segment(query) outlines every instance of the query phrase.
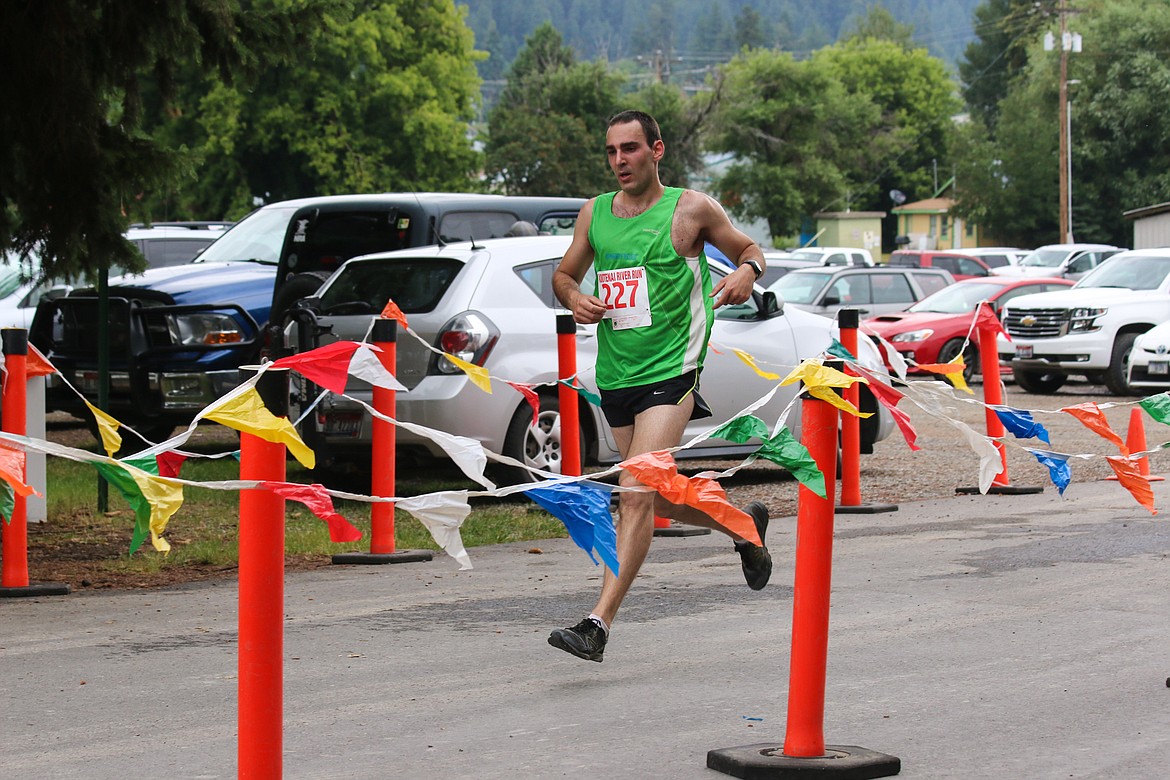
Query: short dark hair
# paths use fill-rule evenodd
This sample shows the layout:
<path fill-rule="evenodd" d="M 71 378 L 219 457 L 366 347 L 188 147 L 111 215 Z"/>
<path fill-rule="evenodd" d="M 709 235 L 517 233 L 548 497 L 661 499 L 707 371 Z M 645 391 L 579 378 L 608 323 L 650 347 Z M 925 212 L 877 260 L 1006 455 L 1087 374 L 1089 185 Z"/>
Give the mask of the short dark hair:
<path fill-rule="evenodd" d="M 608 120 L 607 130 L 615 125 L 636 122 L 642 127 L 648 145 L 652 146 L 663 138 L 657 121 L 650 115 L 640 110 L 625 110 L 614 115 Z"/>

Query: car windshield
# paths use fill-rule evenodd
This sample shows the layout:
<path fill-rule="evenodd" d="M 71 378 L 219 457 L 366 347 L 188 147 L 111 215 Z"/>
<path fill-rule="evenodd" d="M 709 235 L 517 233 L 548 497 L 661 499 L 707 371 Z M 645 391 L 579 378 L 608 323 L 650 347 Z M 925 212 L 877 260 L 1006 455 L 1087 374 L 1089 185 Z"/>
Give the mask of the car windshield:
<path fill-rule="evenodd" d="M 956 284 L 948 286 L 929 296 L 912 306 L 906 311 L 915 312 L 947 313 L 952 314 L 972 312 L 980 300 L 989 300 L 999 291 L 1003 289 L 1002 285 L 986 283 L 977 283 L 973 284 Z"/>
<path fill-rule="evenodd" d="M 289 220 L 296 208 L 290 207 L 262 209 L 254 212 L 231 228 L 207 247 L 194 261 L 198 263 L 246 261 L 277 265 Z"/>
<path fill-rule="evenodd" d="M 419 258 L 374 258 L 352 262 L 344 266 L 320 295 L 321 307 L 326 314 L 378 314 L 391 298 L 404 313 L 432 312 L 464 264 L 458 259 L 427 256 Z"/>
<path fill-rule="evenodd" d="M 1075 288 L 1125 288 L 1135 290 L 1153 290 L 1159 288 L 1170 274 L 1170 257 L 1160 257 L 1136 255 L 1116 256 L 1101 264 L 1077 283 Z"/>
<path fill-rule="evenodd" d="M 796 271 L 782 277 L 771 285 L 768 289 L 776 293 L 784 301 L 796 304 L 812 304 L 815 300 L 817 295 L 833 276 L 833 272 L 812 272 Z"/>
<path fill-rule="evenodd" d="M 1071 253 L 1067 250 L 1045 249 L 1037 249 L 1027 254 L 1020 262 L 1020 266 L 1037 267 L 1059 267 L 1062 263 Z"/>

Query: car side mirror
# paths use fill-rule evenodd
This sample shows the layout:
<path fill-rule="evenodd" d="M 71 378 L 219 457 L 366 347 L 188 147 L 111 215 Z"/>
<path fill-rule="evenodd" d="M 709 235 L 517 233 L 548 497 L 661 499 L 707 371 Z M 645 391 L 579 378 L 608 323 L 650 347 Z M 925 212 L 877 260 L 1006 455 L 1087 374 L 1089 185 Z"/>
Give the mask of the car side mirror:
<path fill-rule="evenodd" d="M 821 305 L 827 307 L 837 306 L 841 304 L 841 299 L 838 295 L 832 294 L 827 294 L 822 300 Z"/>
<path fill-rule="evenodd" d="M 772 316 L 783 312 L 783 303 L 779 298 L 776 292 L 768 290 L 763 293 L 762 312 L 765 317 Z"/>

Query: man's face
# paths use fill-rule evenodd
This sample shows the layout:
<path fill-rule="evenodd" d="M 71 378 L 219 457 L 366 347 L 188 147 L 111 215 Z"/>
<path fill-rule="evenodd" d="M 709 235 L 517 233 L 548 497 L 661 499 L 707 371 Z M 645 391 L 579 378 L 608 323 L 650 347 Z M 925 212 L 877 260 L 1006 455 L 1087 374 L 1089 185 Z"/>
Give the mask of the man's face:
<path fill-rule="evenodd" d="M 609 166 L 617 178 L 618 184 L 623 191 L 633 195 L 641 194 L 657 180 L 657 163 L 663 155 L 664 145 L 660 139 L 652 146 L 648 145 L 641 126 L 637 121 L 613 125 L 607 130 L 606 147 Z"/>

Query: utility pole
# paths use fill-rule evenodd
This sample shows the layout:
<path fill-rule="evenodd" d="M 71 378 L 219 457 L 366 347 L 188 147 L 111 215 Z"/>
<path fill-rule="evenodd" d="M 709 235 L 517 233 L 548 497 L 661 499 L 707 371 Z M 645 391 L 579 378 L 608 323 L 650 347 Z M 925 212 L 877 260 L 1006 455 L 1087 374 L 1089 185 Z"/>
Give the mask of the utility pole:
<path fill-rule="evenodd" d="M 1060 31 L 1058 44 L 1060 48 L 1058 99 L 1059 123 L 1059 232 L 1060 240 L 1066 243 L 1073 243 L 1071 223 L 1071 172 L 1070 131 L 1068 97 L 1068 55 L 1070 51 L 1081 52 L 1081 35 L 1069 33 L 1067 21 L 1070 13 L 1076 13 L 1079 9 L 1069 9 L 1066 0 L 1059 0 L 1058 14 Z M 1052 46 L 1057 44 L 1049 33 L 1045 35 L 1044 46 L 1045 50 L 1051 50 Z"/>

